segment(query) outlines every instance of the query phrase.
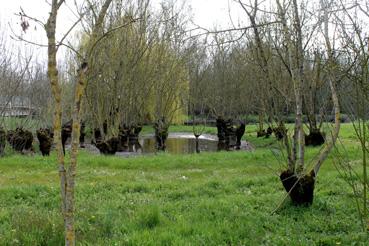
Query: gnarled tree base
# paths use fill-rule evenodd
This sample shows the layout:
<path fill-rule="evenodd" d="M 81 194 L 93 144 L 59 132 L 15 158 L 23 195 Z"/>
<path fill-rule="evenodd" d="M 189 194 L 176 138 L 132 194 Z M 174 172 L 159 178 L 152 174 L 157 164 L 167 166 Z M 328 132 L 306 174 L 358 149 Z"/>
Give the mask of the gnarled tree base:
<path fill-rule="evenodd" d="M 108 155 L 113 155 L 117 152 L 118 148 L 119 140 L 117 137 L 113 137 L 106 141 L 101 141 L 96 143 L 96 146 L 99 150 L 101 154 Z"/>
<path fill-rule="evenodd" d="M 0 128 L 0 155 L 3 155 L 6 144 L 6 133 L 4 129 Z"/>
<path fill-rule="evenodd" d="M 27 130 L 23 130 L 22 128 L 17 128 L 16 130 L 12 130 L 8 131 L 7 138 L 7 139 L 9 143 L 15 151 L 20 152 L 27 151 L 31 151 L 32 149 L 33 136 L 31 132 Z"/>
<path fill-rule="evenodd" d="M 299 178 L 295 173 L 286 170 L 280 174 L 280 178 L 285 189 L 289 194 L 293 204 L 298 205 L 303 205 L 307 206 L 311 205 L 313 201 L 313 197 L 315 181 L 315 175 L 314 171 Z"/>
<path fill-rule="evenodd" d="M 51 130 L 47 128 L 43 129 L 42 128 L 36 131 L 37 138 L 39 142 L 39 147 L 41 152 L 43 156 L 49 156 L 53 141 L 53 134 Z"/>
<path fill-rule="evenodd" d="M 232 119 L 224 120 L 226 119 L 221 118 L 217 118 L 216 123 L 217 128 L 218 144 L 218 150 L 223 150 L 240 149 L 241 143 L 241 139 L 244 134 L 245 130 L 245 124 L 242 122 L 240 122 L 239 126 L 235 126 Z"/>
<path fill-rule="evenodd" d="M 164 118 L 161 120 L 157 121 L 154 125 L 155 132 L 156 148 L 159 151 L 165 151 L 166 147 L 166 141 L 168 137 L 168 130 L 169 126 L 166 122 Z"/>
<path fill-rule="evenodd" d="M 168 132 L 166 131 L 162 132 L 160 132 L 155 134 L 156 145 L 156 149 L 159 151 L 165 151 L 166 147 L 166 141 L 168 137 Z"/>
<path fill-rule="evenodd" d="M 124 125 L 119 127 L 119 132 L 118 136 L 119 140 L 118 151 L 129 151 L 131 152 L 133 146 L 137 146 L 139 145 L 138 141 L 139 135 L 142 129 L 142 125 L 138 124 L 134 124 L 132 125 L 128 125 L 130 126 Z"/>
<path fill-rule="evenodd" d="M 306 135 L 305 138 L 305 145 L 308 146 L 319 146 L 325 143 L 325 137 L 323 133 L 318 130 L 319 131 L 313 131 L 308 134 L 310 135 Z"/>

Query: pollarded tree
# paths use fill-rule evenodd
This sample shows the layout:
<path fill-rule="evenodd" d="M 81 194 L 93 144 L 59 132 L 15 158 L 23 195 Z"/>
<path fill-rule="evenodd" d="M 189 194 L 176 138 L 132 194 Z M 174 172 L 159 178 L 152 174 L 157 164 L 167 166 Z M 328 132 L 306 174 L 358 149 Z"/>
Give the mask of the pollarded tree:
<path fill-rule="evenodd" d="M 149 98 L 149 109 L 148 113 L 151 117 L 154 124 L 155 134 L 157 145 L 157 149 L 161 150 L 165 150 L 165 142 L 168 135 L 168 129 L 170 124 L 174 122 L 180 122 L 183 115 L 187 114 L 188 97 L 189 89 L 189 75 L 187 66 L 187 62 L 191 51 L 184 40 L 185 38 L 185 28 L 188 21 L 184 14 L 184 5 L 177 6 L 176 2 L 168 3 L 162 3 L 159 19 L 158 20 L 160 24 L 157 27 L 156 37 L 153 46 L 153 50 L 151 54 L 151 64 L 153 68 L 153 85 L 150 91 Z"/>
<path fill-rule="evenodd" d="M 126 25 L 125 32 L 117 32 L 110 34 L 111 38 L 97 47 L 92 64 L 93 68 L 89 74 L 91 83 L 87 86 L 87 100 L 90 110 L 90 118 L 94 127 L 98 127 L 102 143 L 115 139 L 122 144 L 127 140 L 127 132 L 138 132 L 143 121 L 160 123 L 166 129 L 184 107 L 183 101 L 188 90 L 185 65 L 185 59 L 187 52 L 180 37 L 184 35 L 183 23 L 174 12 L 174 5 L 162 5 L 162 10 L 154 13 L 149 7 L 149 1 L 136 2 L 132 1 L 129 8 L 122 10 L 122 4 L 115 4 L 107 25 L 114 29 L 118 26 Z M 132 18 L 137 18 L 138 22 L 132 23 Z"/>
<path fill-rule="evenodd" d="M 324 35 L 326 38 L 327 69 L 328 79 L 335 115 L 335 122 L 330 141 L 328 141 L 315 160 L 311 169 L 305 165 L 305 136 L 302 121 L 302 106 L 303 98 L 302 89 L 306 83 L 305 68 L 304 70 L 306 54 L 303 44 L 306 36 L 302 34 L 303 26 L 301 19 L 302 13 L 297 0 L 282 3 L 277 0 L 278 15 L 282 28 L 284 34 L 283 39 L 287 46 L 288 63 L 291 73 L 291 81 L 294 89 L 295 101 L 295 111 L 296 117 L 295 122 L 293 139 L 291 145 L 286 135 L 284 140 L 288 156 L 288 168 L 280 174 L 280 178 L 286 190 L 295 204 L 311 204 L 313 200 L 313 194 L 316 177 L 323 163 L 332 149 L 338 137 L 340 126 L 340 110 L 336 86 L 337 79 L 335 76 L 336 71 L 335 60 L 333 56 L 333 49 L 330 45 L 328 37 L 328 18 L 325 19 L 325 27 Z M 288 19 L 290 15 L 292 19 Z"/>
<path fill-rule="evenodd" d="M 219 149 L 227 149 L 235 147 L 239 148 L 241 139 L 243 135 L 245 127 L 245 122 L 243 121 L 252 110 L 251 92 L 253 89 L 251 85 L 255 76 L 250 76 L 250 65 L 246 58 L 245 53 L 248 51 L 242 43 L 229 44 L 224 37 L 219 35 L 214 38 L 215 45 L 209 49 L 209 53 L 208 64 L 203 72 L 205 89 L 206 93 L 198 96 L 201 97 L 206 96 L 206 107 L 209 111 L 210 115 L 217 120 L 217 124 L 219 145 Z"/>
<path fill-rule="evenodd" d="M 152 54 L 156 57 L 155 64 L 151 64 L 155 67 L 154 83 L 149 94 L 149 102 L 151 102 L 151 107 L 147 113 L 150 114 L 152 119 L 153 119 L 157 142 L 157 147 L 160 151 L 165 149 L 165 141 L 168 135 L 168 129 L 170 124 L 174 121 L 178 121 L 182 115 L 186 114 L 186 111 L 189 86 L 188 70 L 186 68 L 186 61 L 174 53 L 177 51 L 170 49 L 164 42 L 157 44 Z"/>
<path fill-rule="evenodd" d="M 323 59 L 323 55 L 317 50 L 315 50 L 313 56 L 307 55 L 305 70 L 304 76 L 306 77 L 306 82 L 303 87 L 303 94 L 304 110 L 308 123 L 309 135 L 306 135 L 305 140 L 305 144 L 315 146 L 324 144 L 324 135 L 321 129 L 326 118 L 324 117 L 330 105 L 331 100 L 329 100 L 329 85 L 325 82 L 327 78 L 327 74 L 325 73 L 325 69 L 326 63 Z"/>
<path fill-rule="evenodd" d="M 191 52 L 188 60 L 189 80 L 189 86 L 188 113 L 192 121 L 192 128 L 196 143 L 196 152 L 199 153 L 200 152 L 199 143 L 199 138 L 203 133 L 208 120 L 209 115 L 208 98 L 212 95 L 207 95 L 208 91 L 207 85 L 205 80 L 208 66 L 209 66 L 208 57 L 206 53 L 206 47 L 200 44 L 198 40 L 195 40 L 191 46 L 190 49 Z"/>
<path fill-rule="evenodd" d="M 109 23 L 112 29 L 126 24 L 124 32 L 116 32 L 111 34 L 111 38 L 97 47 L 92 64 L 93 68 L 89 74 L 90 82 L 86 92 L 86 97 L 89 110 L 88 114 L 93 127 L 99 129 L 98 131 L 101 135 L 100 141 L 104 142 L 122 133 L 123 128 L 128 128 L 129 132 L 138 125 L 143 123 L 144 102 L 148 91 L 147 87 L 149 66 L 147 66 L 147 58 L 150 48 L 147 44 L 146 34 L 147 30 L 142 27 L 146 13 L 142 13 L 139 22 L 132 23 L 132 16 L 128 15 L 121 17 L 117 16 L 113 23 Z"/>

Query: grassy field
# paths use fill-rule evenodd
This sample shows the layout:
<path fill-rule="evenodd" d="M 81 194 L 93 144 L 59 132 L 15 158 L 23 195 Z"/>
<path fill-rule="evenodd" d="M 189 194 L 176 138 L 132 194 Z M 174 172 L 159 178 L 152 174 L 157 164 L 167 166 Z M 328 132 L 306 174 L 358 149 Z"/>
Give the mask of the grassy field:
<path fill-rule="evenodd" d="M 317 180 L 314 204 L 310 207 L 295 207 L 287 201 L 275 214 L 271 213 L 286 195 L 277 175 L 284 165 L 284 158 L 277 150 L 278 144 L 272 139 L 256 139 L 253 127 L 248 127 L 245 138 L 257 148 L 252 152 L 224 152 L 181 155 L 160 154 L 133 158 L 126 158 L 95 156 L 82 151 L 79 158 L 77 185 L 77 235 L 78 245 L 369 245 L 367 236 L 362 233 L 351 190 L 338 173 L 330 158 L 323 166 Z M 55 155 L 44 157 L 37 154 L 32 157 L 16 155 L 8 155 L 0 159 L 0 245 L 63 245 L 63 227 L 60 212 L 60 204 L 57 169 Z M 359 159 L 358 145 L 350 125 L 344 125 L 341 134 L 342 142 L 351 160 Z M 191 131 L 192 127 L 174 126 L 169 131 Z M 312 158 L 317 152 L 318 148 L 307 148 L 307 155 Z M 215 133 L 216 129 L 208 127 L 206 133 Z M 150 132 L 149 127 L 143 132 Z"/>

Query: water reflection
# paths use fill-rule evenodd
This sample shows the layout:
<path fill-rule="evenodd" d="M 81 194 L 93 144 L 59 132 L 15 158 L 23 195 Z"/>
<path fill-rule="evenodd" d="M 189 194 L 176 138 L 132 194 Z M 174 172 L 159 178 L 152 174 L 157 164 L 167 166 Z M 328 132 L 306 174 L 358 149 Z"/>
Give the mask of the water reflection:
<path fill-rule="evenodd" d="M 168 138 L 166 141 L 166 152 L 176 154 L 196 153 L 196 142 L 195 138 Z M 142 147 L 142 153 L 153 153 L 157 152 L 155 138 L 144 138 L 139 140 Z M 218 142 L 213 140 L 207 139 L 199 139 L 199 148 L 200 152 L 207 151 L 217 151 L 218 147 Z"/>
<path fill-rule="evenodd" d="M 196 153 L 196 140 L 193 134 L 186 133 L 172 133 L 166 141 L 166 148 L 165 152 L 175 154 L 179 154 Z M 141 137 L 136 141 L 130 142 L 116 153 L 117 156 L 125 156 L 123 157 L 134 156 L 144 154 L 157 153 L 155 137 L 152 135 L 147 135 L 142 137 Z M 218 151 L 222 149 L 217 140 L 216 136 L 205 134 L 198 139 L 199 148 L 200 152 L 208 151 L 209 152 L 213 152 Z M 242 141 L 240 148 L 241 150 L 252 151 L 253 147 L 248 143 L 246 141 Z M 92 144 L 86 145 L 86 149 L 90 151 L 95 153 L 99 153 L 99 150 Z M 231 149 L 226 150 L 235 150 L 235 148 Z M 70 148 L 70 145 L 67 147 Z"/>

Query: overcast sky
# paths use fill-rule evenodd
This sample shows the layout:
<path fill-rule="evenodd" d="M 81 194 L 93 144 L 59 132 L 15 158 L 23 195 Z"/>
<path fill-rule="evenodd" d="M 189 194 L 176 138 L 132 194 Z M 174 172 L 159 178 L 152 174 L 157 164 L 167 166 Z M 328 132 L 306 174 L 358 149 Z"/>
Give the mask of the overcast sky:
<path fill-rule="evenodd" d="M 231 2 L 232 6 L 232 0 L 188 0 L 185 2 L 192 6 L 195 21 L 200 25 L 208 27 L 212 27 L 214 24 L 223 25 L 229 22 L 228 8 L 228 2 Z M 14 19 L 13 14 L 19 12 L 20 5 L 30 16 L 44 17 L 42 18 L 46 19 L 49 8 L 45 0 L 0 0 L 1 6 L 0 11 L 1 21 L 12 19 Z M 74 16 L 70 14 L 70 12 L 64 5 L 61 15 L 71 20 Z M 73 8 L 73 1 L 69 0 L 66 0 L 67 5 Z M 153 2 L 157 2 L 160 0 L 150 0 Z"/>
<path fill-rule="evenodd" d="M 9 26 L 18 34 L 22 34 L 24 38 L 40 43 L 46 44 L 46 38 L 43 29 L 32 23 L 29 31 L 25 34 L 21 32 L 19 21 L 19 17 L 14 14 L 18 13 L 21 6 L 28 15 L 43 20 L 45 23 L 48 16 L 49 6 L 45 0 L 0 0 L 0 21 L 2 30 L 7 29 L 8 34 L 11 35 L 13 31 L 9 30 Z M 198 25 L 210 29 L 216 26 L 219 28 L 225 28 L 230 26 L 230 12 L 235 22 L 240 12 L 239 7 L 233 4 L 231 0 L 187 0 L 186 3 L 191 6 L 194 22 Z M 67 31 L 77 18 L 72 12 L 74 0 L 66 0 L 66 3 L 60 10 L 58 19 L 57 34 L 59 34 L 59 38 Z M 151 0 L 155 4 L 161 0 Z M 46 51 L 42 51 L 44 56 Z M 229 1 L 231 3 L 229 9 Z"/>

